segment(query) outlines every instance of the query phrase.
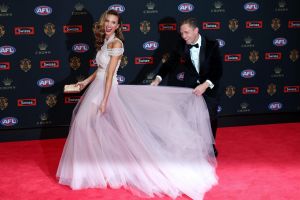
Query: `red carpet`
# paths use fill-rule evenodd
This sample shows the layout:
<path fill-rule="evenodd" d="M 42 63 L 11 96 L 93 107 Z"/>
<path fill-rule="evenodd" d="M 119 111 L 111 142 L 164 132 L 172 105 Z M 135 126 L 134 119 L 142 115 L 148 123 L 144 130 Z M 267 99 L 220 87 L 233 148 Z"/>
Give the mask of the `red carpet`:
<path fill-rule="evenodd" d="M 224 128 L 218 129 L 217 144 L 219 152 L 217 173 L 219 177 L 219 184 L 206 194 L 205 200 L 296 200 L 300 199 L 300 123 L 289 123 L 283 124 L 248 126 Z M 82 200 L 89 199 L 134 200 L 139 198 L 132 196 L 130 192 L 122 189 L 117 190 L 109 189 L 105 190 L 97 189 L 90 189 L 78 191 L 73 191 L 67 187 L 57 184 L 55 177 L 56 170 L 64 143 L 65 139 L 54 139 L 48 140 L 0 143 L 0 200 L 13 199 L 19 200 L 40 199 L 77 199 Z M 188 199 L 186 196 L 179 199 Z"/>

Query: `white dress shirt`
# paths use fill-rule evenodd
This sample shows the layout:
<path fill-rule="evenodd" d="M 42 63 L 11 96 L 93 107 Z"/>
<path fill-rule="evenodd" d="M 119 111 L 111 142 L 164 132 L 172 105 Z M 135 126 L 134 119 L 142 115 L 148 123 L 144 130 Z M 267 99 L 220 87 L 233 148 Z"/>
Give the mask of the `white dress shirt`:
<path fill-rule="evenodd" d="M 201 36 L 200 33 L 197 41 L 197 42 L 191 45 L 198 44 L 199 46 L 198 48 L 194 47 L 193 46 L 190 50 L 190 54 L 192 62 L 197 72 L 199 73 L 200 67 L 199 57 L 201 44 Z"/>
<path fill-rule="evenodd" d="M 192 62 L 197 72 L 199 73 L 201 65 L 200 67 L 200 54 L 201 42 L 202 38 L 200 34 L 199 35 L 197 42 L 191 45 L 199 44 L 198 45 L 199 47 L 198 48 L 194 47 L 193 46 L 190 50 L 190 54 Z M 214 84 L 209 80 L 204 81 L 207 82 L 209 86 L 209 87 L 211 90 L 214 86 Z"/>

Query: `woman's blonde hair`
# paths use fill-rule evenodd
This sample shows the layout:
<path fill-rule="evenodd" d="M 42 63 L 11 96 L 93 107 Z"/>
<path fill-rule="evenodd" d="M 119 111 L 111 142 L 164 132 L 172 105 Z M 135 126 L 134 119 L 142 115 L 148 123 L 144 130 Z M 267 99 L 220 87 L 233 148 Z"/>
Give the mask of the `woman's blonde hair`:
<path fill-rule="evenodd" d="M 119 26 L 115 31 L 115 36 L 121 40 L 123 43 L 124 41 L 124 37 L 122 31 L 122 24 L 120 15 L 114 10 L 107 10 L 102 14 L 97 23 L 96 22 L 94 27 L 95 41 L 95 45 L 97 50 L 99 50 L 102 46 L 104 42 L 105 38 L 105 26 L 104 24 L 106 19 L 108 15 L 114 15 L 118 17 L 118 22 Z"/>

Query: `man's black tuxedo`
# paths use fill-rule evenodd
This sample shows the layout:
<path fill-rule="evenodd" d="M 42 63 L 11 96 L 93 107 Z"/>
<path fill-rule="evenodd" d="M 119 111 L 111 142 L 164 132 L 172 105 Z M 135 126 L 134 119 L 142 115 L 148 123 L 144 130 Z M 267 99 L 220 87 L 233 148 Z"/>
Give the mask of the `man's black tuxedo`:
<path fill-rule="evenodd" d="M 222 59 L 219 50 L 219 46 L 217 41 L 208 40 L 208 39 L 202 36 L 201 43 L 199 58 L 200 65 L 200 69 L 199 74 L 196 70 L 191 60 L 190 51 L 188 47 L 183 40 L 179 42 L 177 49 L 171 53 L 169 58 L 161 67 L 157 75 L 161 76 L 163 79 L 167 76 L 168 77 L 167 84 L 169 86 L 175 86 L 192 88 L 196 87 L 207 80 L 210 80 L 214 85 L 213 89 L 208 88 L 203 95 L 207 104 L 209 112 L 214 136 L 216 131 L 217 126 L 216 122 L 217 118 L 217 113 L 219 86 L 220 79 L 222 75 Z"/>

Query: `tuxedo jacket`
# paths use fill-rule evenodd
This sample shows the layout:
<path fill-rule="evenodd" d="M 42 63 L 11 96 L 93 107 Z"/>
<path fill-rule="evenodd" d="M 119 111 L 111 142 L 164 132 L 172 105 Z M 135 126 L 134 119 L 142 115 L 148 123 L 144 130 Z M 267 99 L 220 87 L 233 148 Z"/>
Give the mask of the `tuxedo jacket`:
<path fill-rule="evenodd" d="M 183 40 L 178 43 L 177 47 L 170 55 L 169 59 L 162 65 L 157 74 L 163 78 L 168 77 L 166 85 L 170 86 L 174 86 L 194 88 L 208 79 L 215 85 L 212 89 L 208 88 L 204 94 L 204 96 L 211 98 L 218 98 L 218 92 L 220 79 L 222 75 L 222 59 L 219 50 L 219 46 L 217 41 L 208 40 L 208 39 L 202 36 L 200 50 L 199 55 L 200 69 L 199 74 L 193 65 L 190 54 L 190 50 Z"/>

